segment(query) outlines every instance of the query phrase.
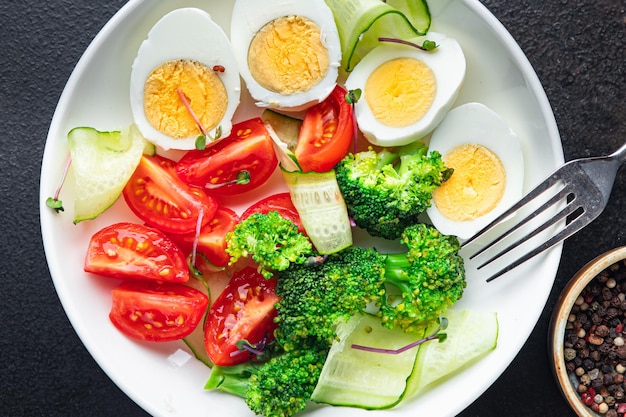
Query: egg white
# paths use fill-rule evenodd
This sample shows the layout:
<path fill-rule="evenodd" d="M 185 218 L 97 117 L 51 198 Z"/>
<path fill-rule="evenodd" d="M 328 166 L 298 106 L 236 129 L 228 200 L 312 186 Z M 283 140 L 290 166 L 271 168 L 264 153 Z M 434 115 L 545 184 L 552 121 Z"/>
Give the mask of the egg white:
<path fill-rule="evenodd" d="M 497 206 L 487 214 L 472 220 L 464 221 L 454 221 L 444 216 L 433 202 L 427 210 L 427 214 L 434 226 L 444 234 L 454 235 L 462 239 L 466 239 L 472 236 L 523 196 L 524 165 L 522 148 L 518 137 L 501 116 L 486 106 L 480 103 L 468 103 L 455 108 L 448 113 L 432 134 L 429 145 L 429 151 L 438 151 L 444 156 L 455 147 L 465 144 L 476 144 L 484 146 L 497 155 L 504 167 L 506 178 L 506 183 L 503 196 Z"/>
<path fill-rule="evenodd" d="M 465 57 L 461 48 L 456 40 L 440 33 L 429 32 L 426 36 L 414 39 L 415 43 L 420 44 L 426 39 L 433 41 L 439 46 L 433 51 L 427 52 L 411 46 L 395 43 L 382 43 L 366 55 L 355 67 L 346 80 L 346 88 L 352 90 L 361 89 L 362 96 L 355 106 L 355 112 L 359 128 L 371 144 L 382 146 L 401 146 L 422 138 L 432 131 L 441 121 L 456 99 L 465 77 L 466 65 Z M 391 127 L 377 120 L 367 104 L 367 91 L 365 87 L 367 81 L 373 71 L 386 62 L 403 57 L 413 58 L 423 62 L 433 71 L 436 81 L 436 92 L 432 105 L 421 119 L 410 125 L 402 127 Z"/>
<path fill-rule="evenodd" d="M 288 111 L 300 111 L 324 100 L 333 90 L 336 85 L 341 58 L 341 49 L 339 37 L 332 12 L 323 0 L 266 0 L 262 2 L 255 0 L 238 0 L 234 3 L 231 25 L 231 41 L 240 70 L 242 76 L 250 93 L 258 107 L 266 107 Z M 258 31 L 268 23 L 278 18 L 290 15 L 302 16 L 311 20 L 320 27 L 322 40 L 328 51 L 329 57 L 329 66 L 328 71 L 322 80 L 307 91 L 288 95 L 284 95 L 267 89 L 260 85 L 251 74 L 248 64 L 248 52 L 250 44 Z"/>
<path fill-rule="evenodd" d="M 144 86 L 147 78 L 156 67 L 168 61 L 182 59 L 196 61 L 210 68 L 220 64 L 226 70 L 218 74 L 226 89 L 228 100 L 226 111 L 222 120 L 207 133 L 215 138 L 217 126 L 221 129 L 222 137 L 228 136 L 232 128 L 232 118 L 240 102 L 241 84 L 239 70 L 229 40 L 224 32 L 205 11 L 195 8 L 182 8 L 172 11 L 163 17 L 154 25 L 141 45 L 133 64 L 130 83 L 130 103 L 135 122 L 141 132 L 147 139 L 163 149 L 174 149 L 189 150 L 195 147 L 196 136 L 179 139 L 168 136 L 153 127 L 148 120 L 144 111 Z"/>

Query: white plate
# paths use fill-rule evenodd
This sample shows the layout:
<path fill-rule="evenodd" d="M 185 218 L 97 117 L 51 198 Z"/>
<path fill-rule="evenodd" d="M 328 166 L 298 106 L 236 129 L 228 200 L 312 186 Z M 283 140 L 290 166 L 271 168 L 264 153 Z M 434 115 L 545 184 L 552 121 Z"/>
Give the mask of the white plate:
<path fill-rule="evenodd" d="M 87 242 L 93 233 L 114 221 L 134 218 L 121 199 L 115 206 L 95 221 L 72 225 L 73 184 L 69 180 L 60 197 L 65 201 L 66 213 L 57 215 L 45 205 L 46 198 L 53 194 L 61 178 L 68 154 L 66 134 L 72 127 L 91 126 L 104 130 L 115 130 L 130 124 L 132 120 L 129 104 L 129 79 L 132 61 L 140 44 L 154 23 L 167 12 L 176 8 L 190 6 L 206 9 L 228 34 L 232 1 L 182 0 L 157 1 L 131 0 L 113 17 L 93 41 L 76 67 L 62 95 L 50 127 L 41 172 L 41 226 L 47 259 L 58 295 L 73 326 L 92 356 L 119 387 L 148 412 L 156 416 L 252 415 L 242 400 L 232 396 L 202 390 L 210 370 L 193 359 L 180 368 L 166 359 L 179 348 L 185 349 L 182 342 L 158 344 L 141 343 L 124 337 L 109 323 L 110 291 L 118 282 L 84 274 L 82 267 Z M 433 21 L 432 30 L 446 33 L 460 42 L 467 56 L 467 79 L 457 104 L 478 100 L 500 113 L 520 136 L 526 159 L 526 189 L 539 182 L 564 160 L 561 145 L 552 111 L 537 77 L 523 53 L 504 27 L 476 0 L 439 0 L 430 2 Z M 468 265 L 468 288 L 459 306 L 498 312 L 500 325 L 499 344 L 495 351 L 478 363 L 421 396 L 395 409 L 376 412 L 354 409 L 313 406 L 302 415 L 321 416 L 374 416 L 456 415 L 486 390 L 507 367 L 522 347 L 539 317 L 551 289 L 560 259 L 561 247 L 557 247 L 488 285 L 471 261 Z M 250 100 L 244 97 L 245 110 L 235 116 L 240 119 L 250 115 Z M 249 201 L 234 201 L 241 207 Z M 279 186 L 274 181 L 269 187 Z"/>

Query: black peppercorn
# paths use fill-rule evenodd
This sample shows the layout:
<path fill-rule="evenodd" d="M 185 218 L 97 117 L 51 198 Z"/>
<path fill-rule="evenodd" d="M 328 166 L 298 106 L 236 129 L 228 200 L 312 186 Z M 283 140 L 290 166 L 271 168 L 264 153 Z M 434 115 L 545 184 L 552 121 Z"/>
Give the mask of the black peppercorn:
<path fill-rule="evenodd" d="M 626 298 L 626 259 L 602 271 L 581 293 L 584 302 L 572 306 L 564 341 L 564 354 L 566 358 L 566 368 L 570 374 L 578 379 L 577 390 L 590 408 L 608 417 L 626 417 L 626 354 Z"/>

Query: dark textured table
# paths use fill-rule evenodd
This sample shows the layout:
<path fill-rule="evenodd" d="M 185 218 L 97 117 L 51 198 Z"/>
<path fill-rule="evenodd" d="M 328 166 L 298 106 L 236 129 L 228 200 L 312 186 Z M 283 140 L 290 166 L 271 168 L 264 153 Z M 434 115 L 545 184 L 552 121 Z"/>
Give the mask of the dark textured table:
<path fill-rule="evenodd" d="M 104 23 L 123 5 L 124 1 L 62 0 L 51 2 L 27 0 L 20 2 L 1 0 L 0 6 L 0 123 L 1 189 L 5 207 L 1 222 L 3 237 L 0 241 L 3 257 L 0 287 L 2 302 L 0 373 L 0 416 L 138 416 L 147 415 L 113 384 L 88 354 L 70 325 L 55 292 L 44 257 L 38 218 L 40 164 L 47 132 L 58 98 L 77 60 Z M 617 149 L 626 138 L 626 1 L 619 0 L 484 0 L 484 4 L 501 20 L 528 56 L 547 92 L 560 130 L 566 159 L 605 154 Z M 585 263 L 600 253 L 626 243 L 626 168 L 618 174 L 612 197 L 604 213 L 589 227 L 566 242 L 554 288 L 539 322 L 519 355 L 490 389 L 464 412 L 462 416 L 567 416 L 572 414 L 561 397 L 550 373 L 546 346 L 549 317 L 558 294 L 570 277 Z M 455 392 L 450 392 L 450 401 L 454 401 Z"/>

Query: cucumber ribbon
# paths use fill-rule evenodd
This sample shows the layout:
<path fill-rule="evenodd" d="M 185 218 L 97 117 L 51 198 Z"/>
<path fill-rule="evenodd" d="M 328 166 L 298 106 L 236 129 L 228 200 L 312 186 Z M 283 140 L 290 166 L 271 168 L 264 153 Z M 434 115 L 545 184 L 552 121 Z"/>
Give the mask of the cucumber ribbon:
<path fill-rule="evenodd" d="M 429 9 L 426 0 L 389 0 L 385 2 L 380 0 L 325 0 L 334 16 L 338 31 L 342 48 L 342 66 L 348 72 L 352 70 L 362 57 L 379 44 L 378 37 L 388 37 L 406 39 L 425 35 L 430 28 L 431 18 Z"/>
<path fill-rule="evenodd" d="M 273 141 L 275 153 L 279 161 L 282 174 L 289 189 L 292 201 L 301 219 L 308 236 L 318 252 L 323 255 L 337 252 L 352 245 L 352 228 L 346 205 L 337 183 L 334 170 L 325 173 L 309 172 L 302 172 L 295 156 L 288 148 L 286 143 L 282 142 L 270 124 L 266 123 L 265 125 Z"/>

